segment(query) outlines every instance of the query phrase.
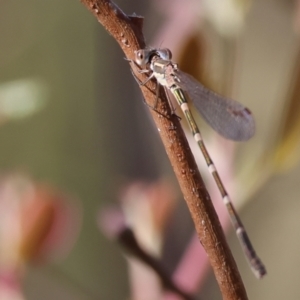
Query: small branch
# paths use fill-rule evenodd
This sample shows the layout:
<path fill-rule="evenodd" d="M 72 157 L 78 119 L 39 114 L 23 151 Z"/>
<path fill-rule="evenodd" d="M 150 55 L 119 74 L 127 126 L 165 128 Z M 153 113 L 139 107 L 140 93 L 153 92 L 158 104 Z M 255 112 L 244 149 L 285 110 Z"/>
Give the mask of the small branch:
<path fill-rule="evenodd" d="M 224 299 L 229 300 L 243 300 L 248 299 L 247 295 L 235 262 L 227 244 L 219 221 L 192 154 L 178 118 L 172 115 L 168 103 L 166 96 L 161 87 L 159 97 L 159 104 L 157 108 L 161 115 L 151 109 L 150 112 L 156 125 L 179 183 L 181 189 L 194 222 L 199 239 L 205 250 L 208 256 Z M 143 18 L 136 16 L 126 16 L 115 4 L 108 0 L 81 0 L 119 44 L 129 60 L 134 60 L 134 51 L 145 48 L 145 44 L 142 32 Z M 145 100 L 149 106 L 153 106 L 156 100 L 155 89 L 155 84 L 152 80 L 147 85 L 141 87 Z M 141 81 L 144 82 L 147 76 L 139 73 L 133 68 L 134 75 Z M 171 117 L 164 117 L 166 115 Z"/>
<path fill-rule="evenodd" d="M 197 300 L 190 294 L 189 294 L 183 290 L 172 280 L 171 276 L 167 273 L 160 260 L 155 257 L 146 251 L 139 243 L 133 231 L 126 223 L 125 216 L 120 210 L 112 208 L 102 210 L 98 220 L 98 225 L 103 234 L 110 239 L 116 240 L 126 251 L 129 255 L 140 261 L 146 265 L 153 270 L 160 279 L 162 284 L 164 288 L 168 290 L 178 294 L 185 300 Z"/>
<path fill-rule="evenodd" d="M 165 288 L 176 293 L 186 300 L 195 300 L 195 298 L 184 291 L 172 281 L 171 277 L 167 273 L 159 260 L 152 256 L 143 249 L 141 247 L 137 241 L 135 236 L 132 230 L 127 227 L 123 231 L 119 233 L 118 238 L 119 243 L 125 247 L 129 253 L 133 255 L 133 256 L 141 261 L 153 270 L 161 280 L 162 283 Z"/>

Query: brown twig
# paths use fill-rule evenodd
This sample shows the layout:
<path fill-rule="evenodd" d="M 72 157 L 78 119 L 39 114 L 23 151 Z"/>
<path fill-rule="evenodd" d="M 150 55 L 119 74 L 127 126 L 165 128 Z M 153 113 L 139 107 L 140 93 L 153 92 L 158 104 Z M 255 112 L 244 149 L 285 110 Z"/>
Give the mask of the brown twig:
<path fill-rule="evenodd" d="M 126 223 L 125 216 L 121 210 L 110 207 L 111 208 L 102 209 L 98 219 L 99 228 L 105 236 L 106 236 L 110 239 L 116 240 L 126 251 L 129 255 L 140 261 L 146 265 L 153 270 L 160 279 L 162 284 L 164 288 L 177 294 L 184 300 L 197 300 L 194 296 L 186 292 L 179 286 L 173 280 L 164 267 L 161 261 L 156 257 L 147 251 L 141 246 L 136 237 L 133 230 Z"/>
<path fill-rule="evenodd" d="M 160 114 L 150 109 L 150 112 L 157 127 L 178 181 L 194 222 L 199 239 L 205 250 L 208 256 L 224 299 L 229 300 L 243 300 L 248 299 L 245 289 L 233 257 L 227 244 L 219 221 L 192 154 L 185 136 L 181 127 L 178 117 L 171 114 L 167 99 L 162 89 L 160 89 L 158 111 L 162 112 Z M 145 44 L 142 32 L 143 18 L 136 16 L 126 16 L 115 4 L 108 0 L 81 0 L 110 34 L 114 37 L 121 47 L 129 60 L 134 60 L 134 51 L 145 48 Z M 146 87 L 141 86 L 142 91 L 146 101 L 149 106 L 153 106 L 156 100 L 156 96 L 153 92 L 156 84 L 150 80 Z M 147 75 L 139 74 L 134 67 L 133 71 L 136 77 L 143 82 Z M 169 114 L 169 118 L 163 116 Z"/>
<path fill-rule="evenodd" d="M 117 238 L 120 244 L 127 249 L 128 252 L 133 255 L 153 270 L 161 280 L 162 283 L 165 288 L 176 293 L 181 296 L 185 300 L 195 300 L 196 298 L 189 294 L 184 291 L 172 281 L 171 276 L 170 277 L 159 260 L 150 254 L 145 251 L 139 244 L 135 236 L 133 231 L 128 227 L 123 229 L 119 234 Z"/>

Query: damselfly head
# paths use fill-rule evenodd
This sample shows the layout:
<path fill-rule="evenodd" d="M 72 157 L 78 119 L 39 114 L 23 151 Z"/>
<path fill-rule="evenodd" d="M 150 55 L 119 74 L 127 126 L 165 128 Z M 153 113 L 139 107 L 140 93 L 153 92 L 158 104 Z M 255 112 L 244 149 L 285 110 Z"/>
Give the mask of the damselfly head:
<path fill-rule="evenodd" d="M 170 50 L 166 48 L 162 49 L 143 49 L 135 51 L 135 61 L 139 66 L 144 67 L 149 63 L 151 63 L 153 57 L 157 56 L 158 57 L 163 60 L 167 60 L 167 61 L 171 60 L 172 56 L 172 54 Z"/>

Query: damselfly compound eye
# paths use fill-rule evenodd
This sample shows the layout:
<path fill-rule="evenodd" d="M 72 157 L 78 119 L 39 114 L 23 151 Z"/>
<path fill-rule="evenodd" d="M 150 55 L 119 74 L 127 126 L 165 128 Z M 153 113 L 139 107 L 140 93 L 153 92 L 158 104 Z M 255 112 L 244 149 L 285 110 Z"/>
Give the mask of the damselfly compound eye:
<path fill-rule="evenodd" d="M 138 65 L 140 65 L 140 66 L 145 64 L 145 58 L 144 51 L 140 50 L 136 51 L 135 52 L 135 60 Z"/>
<path fill-rule="evenodd" d="M 141 59 L 143 59 L 144 56 L 143 55 L 140 51 L 138 54 L 138 58 Z"/>
<path fill-rule="evenodd" d="M 167 48 L 162 48 L 164 49 L 160 49 L 156 50 L 157 55 L 162 59 L 165 60 L 171 60 L 172 58 L 172 52 Z"/>

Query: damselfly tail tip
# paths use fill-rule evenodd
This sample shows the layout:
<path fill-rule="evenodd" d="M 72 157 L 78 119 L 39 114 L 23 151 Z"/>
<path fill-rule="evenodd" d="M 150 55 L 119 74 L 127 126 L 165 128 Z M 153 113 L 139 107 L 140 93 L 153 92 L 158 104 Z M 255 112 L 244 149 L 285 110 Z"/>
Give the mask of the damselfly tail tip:
<path fill-rule="evenodd" d="M 267 271 L 265 267 L 259 259 L 259 264 L 257 265 L 256 263 L 253 267 L 252 265 L 251 268 L 254 274 L 257 279 L 262 279 L 266 274 L 267 276 Z"/>

